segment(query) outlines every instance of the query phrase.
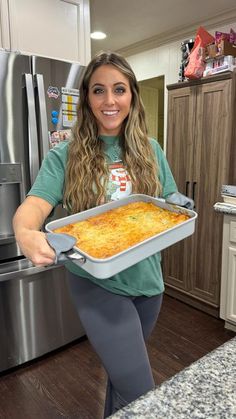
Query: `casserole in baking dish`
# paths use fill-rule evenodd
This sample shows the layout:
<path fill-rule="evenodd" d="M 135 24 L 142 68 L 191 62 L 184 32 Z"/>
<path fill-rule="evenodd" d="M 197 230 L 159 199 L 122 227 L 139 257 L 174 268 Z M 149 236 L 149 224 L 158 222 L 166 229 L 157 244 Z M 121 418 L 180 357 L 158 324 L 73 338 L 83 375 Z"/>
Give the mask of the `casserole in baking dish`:
<path fill-rule="evenodd" d="M 55 229 L 54 233 L 66 233 L 76 238 L 76 245 L 84 252 L 93 257 L 102 259 L 113 256 L 118 253 L 123 251 L 151 237 L 177 225 L 189 219 L 190 215 L 174 212 L 157 206 L 150 202 L 137 201 L 129 203 L 120 207 L 111 209 L 101 214 L 90 217 L 85 220 L 75 222 Z"/>
<path fill-rule="evenodd" d="M 168 210 L 173 214 L 168 216 L 169 228 L 157 232 L 158 223 L 149 219 L 148 212 L 142 210 L 138 223 L 136 223 L 136 232 L 142 235 L 142 240 L 135 243 L 131 241 L 135 238 L 135 234 L 130 227 L 129 233 L 125 226 L 122 232 L 116 233 L 112 240 L 112 245 L 116 244 L 123 243 L 123 250 L 117 249 L 113 255 L 107 256 L 105 252 L 112 246 L 107 242 L 100 255 L 101 241 L 97 240 L 98 234 L 92 233 L 90 240 L 90 249 L 83 250 L 83 245 L 82 240 L 79 236 L 73 249 L 74 253 L 68 254 L 68 258 L 95 277 L 103 279 L 108 278 L 125 269 L 189 236 L 194 233 L 197 215 L 194 211 L 166 203 L 159 199 L 141 194 L 135 194 L 120 200 L 115 201 L 75 214 L 56 220 L 49 222 L 45 227 L 47 232 L 51 233 L 62 232 L 72 234 L 72 230 L 71 225 L 81 222 L 88 222 L 93 219 L 99 220 L 96 216 L 104 217 L 104 214 L 114 209 L 118 210 L 117 214 L 124 212 L 128 213 L 127 209 L 129 204 L 134 203 L 140 205 L 140 203 L 147 204 L 149 208 L 157 207 L 156 213 L 167 214 L 162 210 Z M 170 225 L 172 217 L 182 222 Z M 149 237 L 145 235 L 149 229 L 149 235 L 151 226 L 152 233 Z M 101 231 L 105 234 L 105 227 L 101 227 Z M 119 217 L 116 216 L 116 223 L 119 224 Z M 132 215 L 130 215 L 130 222 L 132 225 Z M 126 239 L 124 240 L 123 236 L 126 232 Z M 110 232 L 114 231 L 112 226 Z M 126 240 L 130 241 L 128 246 Z M 92 256 L 91 252 L 97 256 Z"/>

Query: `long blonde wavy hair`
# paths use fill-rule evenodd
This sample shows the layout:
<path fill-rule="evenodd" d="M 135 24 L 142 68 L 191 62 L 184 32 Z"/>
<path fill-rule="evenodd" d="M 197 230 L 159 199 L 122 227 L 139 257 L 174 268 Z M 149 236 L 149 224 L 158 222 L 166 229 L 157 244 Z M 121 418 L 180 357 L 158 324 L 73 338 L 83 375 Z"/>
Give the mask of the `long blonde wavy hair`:
<path fill-rule="evenodd" d="M 148 138 L 144 108 L 140 97 L 138 84 L 135 76 L 130 66 L 124 58 L 117 53 L 107 52 L 101 52 L 95 56 L 86 68 L 80 88 L 80 98 L 77 110 L 77 121 L 73 129 L 73 135 L 68 147 L 68 160 L 66 169 L 64 199 L 65 206 L 73 213 L 81 211 L 99 205 L 105 201 L 106 193 L 106 189 L 109 177 L 109 172 L 103 151 L 103 143 L 99 138 L 97 123 L 90 107 L 88 97 L 90 80 L 93 73 L 100 66 L 109 64 L 117 68 L 129 81 L 132 97 L 130 111 L 127 117 L 123 122 L 122 131 L 120 134 L 123 153 L 123 163 L 129 173 L 131 180 L 133 193 L 140 193 L 152 196 L 158 196 L 161 192 L 161 185 L 158 176 L 158 165 L 152 147 Z"/>

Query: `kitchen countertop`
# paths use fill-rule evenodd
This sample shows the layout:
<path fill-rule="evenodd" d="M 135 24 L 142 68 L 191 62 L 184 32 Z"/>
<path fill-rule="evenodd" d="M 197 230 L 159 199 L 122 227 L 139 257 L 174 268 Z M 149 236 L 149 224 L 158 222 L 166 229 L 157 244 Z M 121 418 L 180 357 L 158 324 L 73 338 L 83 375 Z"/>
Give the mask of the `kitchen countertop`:
<path fill-rule="evenodd" d="M 236 336 L 224 344 L 200 359 L 154 389 L 111 416 L 112 419 L 127 419 L 131 418 L 148 419 L 236 419 Z"/>
<path fill-rule="evenodd" d="M 227 214 L 229 214 L 236 215 L 236 205 L 225 203 L 227 202 L 217 202 L 214 206 L 215 211 L 220 212 Z"/>

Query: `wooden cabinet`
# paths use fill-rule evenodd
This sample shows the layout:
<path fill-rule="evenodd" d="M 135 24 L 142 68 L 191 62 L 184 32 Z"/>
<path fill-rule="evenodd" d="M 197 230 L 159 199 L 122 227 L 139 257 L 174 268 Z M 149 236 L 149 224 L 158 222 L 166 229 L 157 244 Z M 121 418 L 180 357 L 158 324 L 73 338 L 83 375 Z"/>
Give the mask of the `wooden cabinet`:
<path fill-rule="evenodd" d="M 77 61 L 86 66 L 91 57 L 90 36 L 90 17 L 89 0 L 5 0 L 0 0 L 0 48 L 9 49 L 37 55 L 41 55 L 64 60 Z"/>
<path fill-rule="evenodd" d="M 224 215 L 223 233 L 222 254 L 221 286 L 220 311 L 220 317 L 225 320 L 225 327 L 232 330 L 236 331 L 236 212 L 235 215 L 230 215 L 228 214 Z"/>
<path fill-rule="evenodd" d="M 226 73 L 196 81 L 186 82 L 168 86 L 168 121 L 167 144 L 167 157 L 180 192 L 194 199 L 198 216 L 194 235 L 175 245 L 163 252 L 163 263 L 166 292 L 203 310 L 217 316 L 219 312 L 221 264 L 222 216 L 213 210 L 213 205 L 221 199 L 221 184 L 232 184 L 236 183 L 235 162 L 236 124 L 235 115 L 235 73 Z"/>

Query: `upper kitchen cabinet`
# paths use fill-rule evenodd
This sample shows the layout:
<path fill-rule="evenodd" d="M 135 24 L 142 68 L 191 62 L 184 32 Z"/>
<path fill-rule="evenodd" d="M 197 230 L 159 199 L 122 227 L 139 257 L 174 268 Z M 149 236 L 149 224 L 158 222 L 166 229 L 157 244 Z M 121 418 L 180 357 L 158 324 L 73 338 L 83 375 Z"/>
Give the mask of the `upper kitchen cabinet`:
<path fill-rule="evenodd" d="M 26 53 L 73 61 L 79 61 L 82 65 L 86 65 L 91 59 L 90 34 L 90 21 L 89 0 L 0 0 L 0 47 Z"/>
<path fill-rule="evenodd" d="M 9 21 L 8 4 L 8 0 L 0 0 L 0 48 L 3 48 L 10 49 L 10 28 Z"/>
<path fill-rule="evenodd" d="M 212 76 L 197 81 L 185 82 L 168 86 L 168 120 L 167 143 L 167 157 L 180 192 L 194 199 L 198 217 L 194 235 L 166 250 L 163 259 L 166 288 L 167 293 L 217 316 L 219 311 L 221 266 L 222 226 L 222 216 L 214 211 L 213 206 L 217 201 L 221 200 L 221 184 L 236 184 L 235 150 L 236 144 L 236 122 L 235 118 L 236 106 L 235 73 L 227 73 L 216 76 Z"/>

